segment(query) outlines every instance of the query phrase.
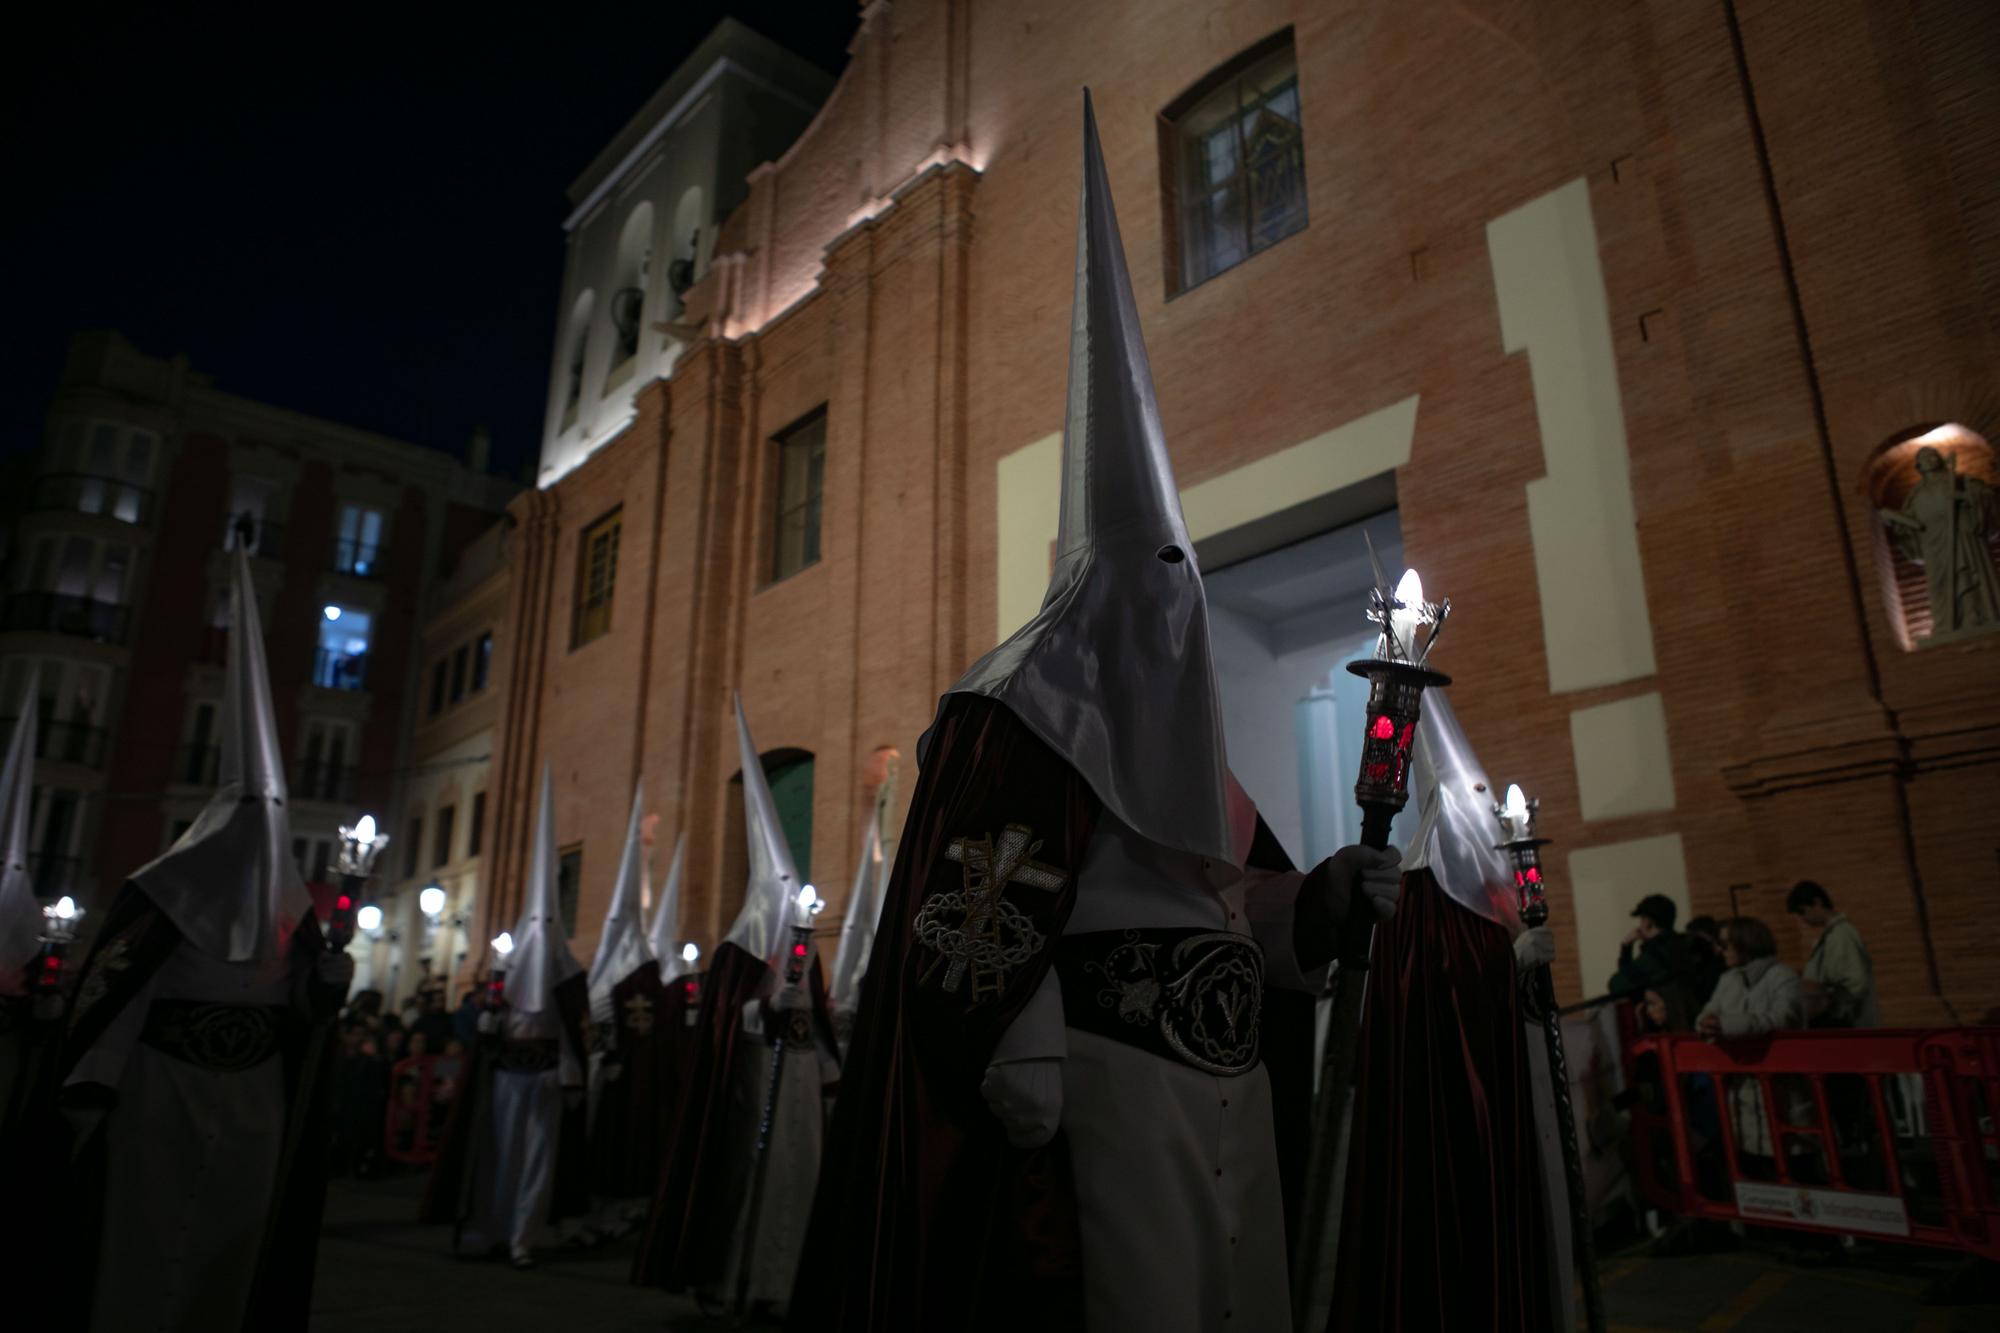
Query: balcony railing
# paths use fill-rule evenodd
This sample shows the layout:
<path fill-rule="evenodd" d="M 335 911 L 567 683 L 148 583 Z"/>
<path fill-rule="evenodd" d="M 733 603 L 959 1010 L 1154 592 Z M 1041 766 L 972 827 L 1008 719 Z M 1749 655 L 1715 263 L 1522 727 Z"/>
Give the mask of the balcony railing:
<path fill-rule="evenodd" d="M 81 857 L 31 852 L 29 858 L 30 873 L 35 894 L 39 898 L 52 900 L 66 894 L 76 896 L 81 877 Z"/>
<path fill-rule="evenodd" d="M 366 688 L 365 682 L 367 658 L 365 654 L 346 654 L 323 648 L 316 651 L 311 683 L 321 688 L 341 690 L 361 690 Z"/>
<path fill-rule="evenodd" d="M 33 494 L 33 506 L 37 511 L 73 512 L 106 516 L 129 524 L 142 525 L 150 521 L 153 494 L 146 488 L 121 480 L 88 474 L 57 473 L 42 475 L 36 479 Z"/>
<path fill-rule="evenodd" d="M 0 617 L 0 627 L 8 631 L 50 632 L 81 637 L 104 643 L 123 644 L 129 630 L 130 608 L 76 595 L 45 592 L 21 592 L 10 595 L 5 602 L 4 617 Z"/>
<path fill-rule="evenodd" d="M 284 523 L 240 515 L 231 518 L 225 531 L 224 546 L 225 551 L 233 551 L 239 543 L 240 525 L 247 519 L 249 526 L 248 553 L 254 557 L 278 560 L 283 558 Z"/>
<path fill-rule="evenodd" d="M 355 771 L 352 767 L 323 760 L 305 759 L 298 764 L 290 794 L 294 800 L 314 800 L 332 802 L 347 802 L 352 801 Z"/>
<path fill-rule="evenodd" d="M 219 784 L 219 747 L 212 745 L 183 744 L 176 751 L 171 780 L 175 783 L 210 788 Z"/>
<path fill-rule="evenodd" d="M 85 723 L 70 721 L 53 721 L 44 719 L 38 721 L 36 755 L 37 759 L 99 768 L 103 765 L 105 737 L 104 729 Z M 10 717 L 0 718 L 0 726 L 9 735 L 18 718 Z"/>
<path fill-rule="evenodd" d="M 330 556 L 333 571 L 357 579 L 379 580 L 385 576 L 382 545 L 379 541 L 367 541 L 336 539 L 332 544 Z"/>

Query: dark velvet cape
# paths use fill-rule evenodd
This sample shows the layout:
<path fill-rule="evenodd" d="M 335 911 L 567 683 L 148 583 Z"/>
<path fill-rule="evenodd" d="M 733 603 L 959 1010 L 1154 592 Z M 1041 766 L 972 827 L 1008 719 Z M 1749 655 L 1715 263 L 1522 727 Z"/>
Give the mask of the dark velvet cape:
<path fill-rule="evenodd" d="M 1538 1154 L 1531 1071 L 1510 933 L 1450 900 L 1427 869 L 1406 874 L 1396 915 L 1376 933 L 1358 1065 L 1336 1286 L 1328 1329 L 1474 1329 L 1543 1333 L 1556 1327 L 1543 1179 Z"/>
<path fill-rule="evenodd" d="M 676 1034 L 667 1024 L 678 1024 L 684 1034 L 683 1006 L 669 1008 L 657 961 L 648 959 L 612 988 L 612 1021 L 601 1026 L 604 1052 L 598 1103 L 589 1131 L 589 1155 L 592 1190 L 607 1199 L 651 1195 L 656 1189 L 668 1139 L 673 1073 L 668 1063 Z"/>
<path fill-rule="evenodd" d="M 1075 875 L 1101 806 L 1082 779 L 1004 707 L 981 696 L 958 694 L 947 698 L 931 736 L 886 894 L 826 1150 L 806 1248 L 790 1306 L 794 1328 L 846 1333 L 855 1330 L 1036 1330 L 1040 1333 L 1082 1328 L 1081 1258 L 1065 1137 L 1033 1151 L 1011 1147 L 978 1090 L 996 1042 L 1039 987 L 1074 901 Z M 1032 858 L 1065 874 L 1057 891 L 1009 884 L 1003 898 L 1032 922 L 1045 947 L 1004 975 L 1003 984 L 974 1001 L 970 985 L 948 992 L 937 954 L 915 938 L 914 920 L 926 899 L 966 888 L 965 873 L 946 853 L 954 839 L 998 837 L 1007 825 L 1026 825 L 1039 845 Z"/>
<path fill-rule="evenodd" d="M 489 1118 L 498 1038 L 483 1034 L 474 1044 L 462 1091 L 455 1100 L 442 1144 L 419 1207 L 418 1221 L 425 1223 L 452 1223 L 456 1231 L 467 1219 L 472 1203 L 475 1172 Z M 556 1173 L 548 1221 L 585 1214 L 590 1208 L 585 1111 L 581 1104 L 571 1107 L 566 1096 L 559 1133 Z M 554 988 L 552 996 L 561 1033 L 559 1039 L 569 1047 L 579 1069 L 587 1068 L 584 1026 L 588 1011 L 587 977 L 580 971 Z"/>
<path fill-rule="evenodd" d="M 295 1009 L 283 1032 L 281 1053 L 288 1102 L 284 1142 L 295 1147 L 281 1170 L 259 1253 L 245 1260 L 257 1264 L 257 1276 L 242 1326 L 246 1333 L 306 1329 L 325 1195 L 329 1118 L 336 1044 L 326 1038 L 342 996 L 317 982 L 312 972 L 325 946 L 317 918 L 308 911 L 292 934 L 290 956 L 293 978 L 302 978 L 311 1016 Z M 180 933 L 138 885 L 127 882 L 117 894 L 83 968 L 71 1008 L 59 1068 L 64 1079 L 120 1013 L 143 990 L 181 941 Z M 100 1131 L 77 1147 L 60 1194 L 64 1209 L 63 1239 L 62 1279 L 50 1284 L 74 1297 L 64 1314 L 79 1327 L 87 1326 L 107 1189 L 105 1135 Z M 82 1083 L 60 1091 L 59 1105 L 105 1106 L 116 1115 L 115 1092 Z"/>
<path fill-rule="evenodd" d="M 742 1007 L 761 992 L 770 973 L 768 965 L 727 940 L 718 947 L 702 985 L 700 1016 L 684 1061 L 684 1086 L 674 1115 L 670 1147 L 634 1262 L 632 1281 L 679 1292 L 713 1287 L 724 1279 L 747 1172 L 745 1125 L 735 1123 L 731 1095 L 739 1060 L 770 1060 L 765 1039 L 743 1031 Z M 807 977 L 814 1025 L 820 1039 L 835 1049 L 821 969 L 816 956 Z"/>

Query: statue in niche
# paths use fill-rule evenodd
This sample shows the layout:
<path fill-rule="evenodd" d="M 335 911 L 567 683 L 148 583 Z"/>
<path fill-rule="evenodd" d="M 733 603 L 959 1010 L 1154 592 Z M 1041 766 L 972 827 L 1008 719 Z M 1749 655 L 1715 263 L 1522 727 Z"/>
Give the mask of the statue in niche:
<path fill-rule="evenodd" d="M 1919 480 L 1900 509 L 1878 511 L 1903 553 L 1924 569 L 1933 621 L 1929 642 L 1936 643 L 2000 628 L 2000 572 L 1996 567 L 1988 535 L 1995 521 L 1992 488 L 1979 478 L 1958 472 L 1949 456 L 1933 446 L 1919 448 L 1914 461 Z"/>

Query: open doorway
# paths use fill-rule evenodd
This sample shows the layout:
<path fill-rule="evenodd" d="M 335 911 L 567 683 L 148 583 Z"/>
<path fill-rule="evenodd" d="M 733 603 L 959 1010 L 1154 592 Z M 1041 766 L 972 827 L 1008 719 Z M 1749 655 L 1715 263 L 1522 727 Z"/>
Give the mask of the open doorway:
<path fill-rule="evenodd" d="M 1367 691 L 1366 681 L 1345 671 L 1345 663 L 1371 655 L 1376 633 L 1366 618 L 1372 576 L 1368 542 L 1392 579 L 1401 572 L 1402 544 L 1397 512 L 1390 508 L 1203 573 L 1210 615 L 1213 658 L 1223 705 L 1226 744 L 1230 766 L 1295 864 L 1306 868 L 1359 837 L 1359 811 L 1353 795 Z"/>

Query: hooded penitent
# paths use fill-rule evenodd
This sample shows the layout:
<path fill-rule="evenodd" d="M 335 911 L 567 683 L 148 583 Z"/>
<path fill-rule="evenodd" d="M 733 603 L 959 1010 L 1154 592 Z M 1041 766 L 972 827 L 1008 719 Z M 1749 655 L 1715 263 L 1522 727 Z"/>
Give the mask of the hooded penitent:
<path fill-rule="evenodd" d="M 559 875 L 558 849 L 555 838 L 551 770 L 545 765 L 539 798 L 537 822 L 521 914 L 512 932 L 515 946 L 507 976 L 507 1003 L 523 1014 L 538 1014 L 552 1008 L 555 989 L 582 970 L 571 953 L 567 935 L 560 917 L 557 890 Z"/>
<path fill-rule="evenodd" d="M 691 965 L 683 956 L 683 944 L 679 933 L 680 901 L 682 889 L 685 843 L 685 833 L 677 837 L 667 876 L 651 921 L 648 938 L 652 954 L 658 960 L 663 981 L 671 981 L 690 969 Z"/>
<path fill-rule="evenodd" d="M 274 957 L 311 904 L 292 853 L 285 778 L 265 659 L 263 633 L 248 557 L 240 543 L 231 556 L 231 626 L 220 732 L 220 787 L 189 829 L 165 854 L 131 875 L 131 880 L 166 914 L 185 941 L 202 952 L 233 963 Z"/>
<path fill-rule="evenodd" d="M 643 784 L 634 793 L 625 845 L 607 916 L 588 978 L 592 1022 L 607 1023 L 613 1018 L 613 989 L 652 958 L 641 917 L 644 850 L 641 837 Z"/>
<path fill-rule="evenodd" d="M 1225 748 L 1203 585 L 1169 460 L 1090 101 L 1086 93 L 1083 186 L 1080 190 L 1059 525 L 1055 564 L 1043 607 L 1029 623 L 973 665 L 950 691 L 982 694 L 1002 704 L 1077 772 L 1117 818 L 1155 843 L 1208 858 L 1231 876 L 1236 866 L 1225 797 Z"/>
<path fill-rule="evenodd" d="M 37 954 L 43 921 L 41 906 L 35 895 L 28 858 L 38 714 L 39 669 L 31 666 L 22 703 L 16 712 L 17 721 L 0 768 L 0 970 L 23 967 Z"/>
<path fill-rule="evenodd" d="M 1560 1157 L 1550 1159 L 1539 1123 L 1547 1106 L 1545 1074 L 1537 1074 L 1540 1039 L 1529 1040 L 1512 942 L 1521 925 L 1492 810 L 1496 795 L 1443 690 L 1427 692 L 1417 732 L 1413 778 L 1418 814 L 1396 915 L 1376 934 L 1358 1065 L 1343 1218 L 1356 1220 L 1341 1229 L 1330 1329 L 1420 1327 L 1532 1330 L 1572 1326 L 1558 1311 L 1566 1290 L 1551 1243 L 1552 1205 L 1559 1205 Z M 1491 1223 L 1468 1230 L 1469 1217 Z"/>
<path fill-rule="evenodd" d="M 746 1195 L 747 1146 L 755 1137 L 756 1107 L 741 1104 L 737 1091 L 769 1063 L 766 1043 L 746 1030 L 742 1013 L 748 1001 L 777 992 L 782 978 L 782 951 L 802 887 L 739 696 L 735 703 L 748 867 L 743 906 L 714 955 L 701 995 L 701 1007 L 670 1155 L 635 1262 L 634 1280 L 675 1289 L 711 1288 L 724 1279 L 733 1258 L 733 1228 L 719 1220 L 740 1207 Z M 823 1012 L 823 989 L 816 964 L 808 975 L 813 1029 L 830 1036 L 832 1029 Z"/>
<path fill-rule="evenodd" d="M 771 794 L 768 781 L 738 695 L 735 706 L 742 781 L 749 871 L 743 906 L 724 940 L 769 966 L 776 967 L 778 951 L 785 938 L 789 915 L 802 885 Z"/>
<path fill-rule="evenodd" d="M 871 813 L 865 829 L 860 860 L 837 947 L 829 989 L 829 1002 L 836 1014 L 850 1014 L 859 1000 L 861 984 L 865 975 L 881 909 L 888 868 L 883 858 L 879 822 Z"/>

